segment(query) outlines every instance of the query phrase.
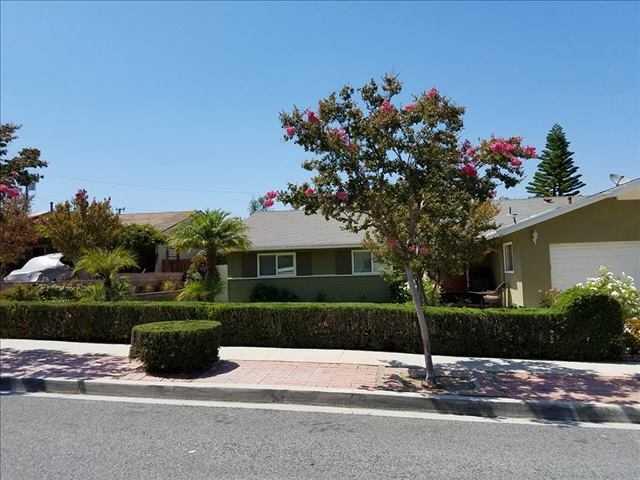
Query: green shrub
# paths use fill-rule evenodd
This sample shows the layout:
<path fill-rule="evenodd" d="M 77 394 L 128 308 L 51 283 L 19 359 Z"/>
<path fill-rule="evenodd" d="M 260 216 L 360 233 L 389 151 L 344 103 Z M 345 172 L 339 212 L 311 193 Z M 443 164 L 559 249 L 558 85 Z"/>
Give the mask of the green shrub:
<path fill-rule="evenodd" d="M 184 321 L 155 322 L 136 326 L 132 329 L 130 357 L 140 359 L 147 371 L 152 372 L 180 372 L 187 373 L 209 368 L 218 358 L 218 352 L 220 344 L 220 323 L 207 320 L 188 320 Z"/>
<path fill-rule="evenodd" d="M 420 353 L 419 332 L 415 314 L 411 305 L 383 304 L 265 303 L 223 304 L 175 302 L 59 303 L 0 302 L 0 337 L 27 338 L 124 343 L 129 341 L 131 329 L 136 325 L 151 322 L 200 318 L 221 321 L 223 345 L 238 346 L 375 350 Z M 602 360 L 619 355 L 615 343 L 622 333 L 613 321 L 603 319 L 612 327 L 607 330 L 579 315 L 588 311 L 579 304 L 556 309 L 480 309 L 445 307 L 426 307 L 425 312 L 431 329 L 434 354 L 451 355 L 573 360 L 596 359 L 594 354 L 603 354 Z M 610 314 L 596 312 L 597 318 L 612 314 L 615 319 L 615 309 L 610 302 L 598 300 Z M 579 335 L 580 341 L 574 340 L 573 335 Z M 593 348 L 604 345 L 611 348 Z"/>
<path fill-rule="evenodd" d="M 206 280 L 191 280 L 186 283 L 184 289 L 178 294 L 177 299 L 179 301 L 206 301 L 211 302 L 215 301 L 215 297 L 222 291 L 223 285 L 221 281 L 217 280 Z"/>
<path fill-rule="evenodd" d="M 90 284 L 80 288 L 77 293 L 79 301 L 98 302 L 107 301 L 107 297 L 112 301 L 122 301 L 128 299 L 130 296 L 131 287 L 129 282 L 124 279 L 113 279 L 108 292 L 103 282 L 98 282 Z"/>
<path fill-rule="evenodd" d="M 254 287 L 250 295 L 250 302 L 282 302 L 297 301 L 298 299 L 297 295 L 286 289 L 260 283 Z"/>
<path fill-rule="evenodd" d="M 12 287 L 0 292 L 0 298 L 13 301 L 47 301 L 60 300 L 71 301 L 78 300 L 81 296 L 81 287 L 65 284 L 47 283 L 49 284 L 23 284 Z"/>
<path fill-rule="evenodd" d="M 640 293 L 636 287 L 633 278 L 623 273 L 620 277 L 611 272 L 605 267 L 600 267 L 598 277 L 590 278 L 585 282 L 577 284 L 574 289 L 607 295 L 615 299 L 621 306 L 624 319 L 640 318 Z"/>
<path fill-rule="evenodd" d="M 640 319 L 630 319 L 625 321 L 624 338 L 624 346 L 627 354 L 636 355 L 640 354 Z"/>
<path fill-rule="evenodd" d="M 619 303 L 611 296 L 579 287 L 574 287 L 563 292 L 558 297 L 554 306 L 562 315 L 565 319 L 562 350 L 572 352 L 575 360 L 602 360 L 619 358 L 622 352 L 622 340 L 624 329 L 624 323 L 622 309 Z"/>
<path fill-rule="evenodd" d="M 171 280 L 166 280 L 162 282 L 160 287 L 160 291 L 174 291 L 178 290 L 182 287 L 181 286 L 180 282 L 175 281 Z"/>
<path fill-rule="evenodd" d="M 25 284 L 20 284 L 7 288 L 0 293 L 0 297 L 4 300 L 15 301 L 34 301 L 41 300 L 35 285 Z"/>
<path fill-rule="evenodd" d="M 130 342 L 131 330 L 135 325 L 159 321 L 182 320 L 192 318 L 211 318 L 208 304 L 194 304 L 171 302 L 144 302 L 125 301 L 121 302 L 79 302 L 75 303 L 37 302 L 0 302 L 0 338 L 23 338 L 114 343 L 126 343 Z"/>
<path fill-rule="evenodd" d="M 135 267 L 128 267 L 125 271 L 137 272 L 142 271 L 154 271 L 157 255 L 157 246 L 165 242 L 165 238 L 163 234 L 155 228 L 149 225 L 139 224 L 130 224 L 122 227 L 118 234 L 116 241 L 117 245 L 120 246 L 133 253 L 137 260 L 139 266 Z"/>

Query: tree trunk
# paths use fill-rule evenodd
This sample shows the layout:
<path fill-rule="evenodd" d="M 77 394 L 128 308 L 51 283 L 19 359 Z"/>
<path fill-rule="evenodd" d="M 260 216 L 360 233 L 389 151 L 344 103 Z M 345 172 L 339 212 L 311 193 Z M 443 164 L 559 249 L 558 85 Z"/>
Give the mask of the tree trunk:
<path fill-rule="evenodd" d="M 112 279 L 110 275 L 106 275 L 108 276 L 105 276 L 103 282 L 103 286 L 105 293 L 105 300 L 107 301 L 111 301 L 112 297 L 112 290 L 113 284 Z"/>
<path fill-rule="evenodd" d="M 206 262 L 207 268 L 206 281 L 217 282 L 219 278 L 217 268 L 217 252 L 215 248 L 211 248 L 206 250 Z"/>
<path fill-rule="evenodd" d="M 435 385 L 435 376 L 431 350 L 430 338 L 428 326 L 424 313 L 423 306 L 423 301 L 424 291 L 418 286 L 420 285 L 415 277 L 414 273 L 409 266 L 405 270 L 418 319 L 425 361 L 425 377 L 423 382 L 425 386 L 431 387 Z"/>

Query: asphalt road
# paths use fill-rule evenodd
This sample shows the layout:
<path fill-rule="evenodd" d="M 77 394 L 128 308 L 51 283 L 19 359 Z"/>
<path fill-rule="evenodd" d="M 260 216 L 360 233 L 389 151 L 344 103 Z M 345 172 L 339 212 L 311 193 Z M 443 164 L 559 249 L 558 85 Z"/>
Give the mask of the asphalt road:
<path fill-rule="evenodd" d="M 0 397 L 0 476 L 1 480 L 84 479 L 190 479 L 432 479 L 640 479 L 640 431 L 491 423 L 284 411 L 278 411 L 77 400 L 12 395 Z"/>

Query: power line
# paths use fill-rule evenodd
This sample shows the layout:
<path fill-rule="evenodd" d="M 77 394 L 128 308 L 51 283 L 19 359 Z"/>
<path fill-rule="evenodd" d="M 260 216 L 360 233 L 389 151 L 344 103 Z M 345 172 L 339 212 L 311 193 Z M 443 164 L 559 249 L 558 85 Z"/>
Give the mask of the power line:
<path fill-rule="evenodd" d="M 189 188 L 170 187 L 159 185 L 144 185 L 115 182 L 107 180 L 101 180 L 72 177 L 65 177 L 53 176 L 54 181 L 57 177 L 57 179 L 69 182 L 81 182 L 102 184 L 127 188 L 133 188 L 143 190 L 172 191 L 178 192 L 201 193 L 229 194 L 252 195 L 256 195 L 256 192 L 243 191 L 219 188 L 213 189 Z M 47 174 L 47 180 L 51 180 L 52 176 Z"/>

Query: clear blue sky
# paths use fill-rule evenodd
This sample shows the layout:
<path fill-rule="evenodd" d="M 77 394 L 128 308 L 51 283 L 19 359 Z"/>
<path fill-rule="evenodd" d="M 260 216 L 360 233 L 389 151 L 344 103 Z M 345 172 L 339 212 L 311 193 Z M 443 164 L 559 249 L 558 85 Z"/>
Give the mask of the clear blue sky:
<path fill-rule="evenodd" d="M 87 2 L 1 3 L 1 120 L 23 124 L 17 146 L 37 146 L 50 163 L 36 196 L 35 210 L 45 209 L 50 201 L 64 200 L 81 186 L 97 197 L 111 196 L 115 207 L 126 207 L 127 212 L 221 207 L 244 216 L 250 196 L 306 178 L 300 164 L 306 153 L 283 141 L 277 113 L 294 105 L 315 106 L 317 99 L 347 82 L 357 86 L 388 71 L 400 74 L 408 94 L 435 86 L 467 108 L 466 129 L 467 138 L 518 134 L 541 149 L 547 130 L 556 122 L 564 125 L 590 193 L 609 187 L 609 172 L 640 177 L 640 3 L 505 3 L 271 3 Z M 524 185 L 508 192 L 509 196 L 525 196 Z M 535 170 L 535 161 L 527 165 L 528 177 Z"/>

